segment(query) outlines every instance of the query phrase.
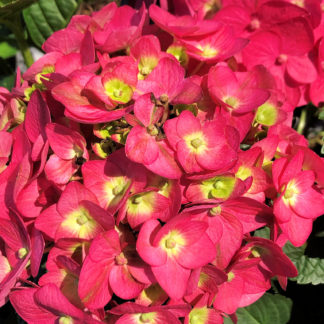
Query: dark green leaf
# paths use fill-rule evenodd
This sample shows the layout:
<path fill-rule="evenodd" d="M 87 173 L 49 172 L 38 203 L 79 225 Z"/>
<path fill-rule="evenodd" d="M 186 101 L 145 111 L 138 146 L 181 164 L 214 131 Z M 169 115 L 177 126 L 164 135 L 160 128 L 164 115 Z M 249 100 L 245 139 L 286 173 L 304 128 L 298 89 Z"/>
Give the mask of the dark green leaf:
<path fill-rule="evenodd" d="M 300 247 L 295 247 L 288 241 L 283 248 L 283 250 L 286 254 L 292 261 L 295 265 L 298 271 L 298 276 L 294 278 L 288 278 L 291 280 L 296 281 L 300 284 L 311 284 L 315 285 L 319 284 L 324 283 L 324 259 L 316 258 L 312 258 L 305 255 L 306 244 Z"/>
<path fill-rule="evenodd" d="M 14 72 L 12 75 L 10 75 L 3 77 L 0 78 L 0 86 L 3 87 L 8 88 L 6 89 L 11 90 L 14 85 L 15 81 L 15 78 L 16 76 Z"/>
<path fill-rule="evenodd" d="M 289 322 L 292 305 L 292 300 L 281 295 L 277 294 L 273 295 L 273 294 L 266 293 L 265 295 L 253 304 L 247 307 L 243 308 L 239 308 L 236 313 L 238 318 L 238 324 L 285 324 Z M 224 324 L 230 324 L 233 322 L 228 318 L 224 320 Z"/>
<path fill-rule="evenodd" d="M 4 59 L 10 58 L 11 57 L 15 55 L 17 51 L 17 49 L 14 43 L 9 42 L 5 41 L 0 42 L 0 57 Z"/>
<path fill-rule="evenodd" d="M 291 278 L 291 280 L 297 281 L 298 284 L 311 284 L 315 285 L 324 283 L 324 259 L 316 258 L 311 258 L 307 256 L 303 255 L 298 259 L 298 260 L 294 262 L 298 271 L 298 276 L 294 278 Z"/>
<path fill-rule="evenodd" d="M 296 247 L 294 246 L 288 241 L 283 248 L 284 253 L 294 262 L 296 262 L 304 255 L 306 247 L 306 243 L 300 247 Z"/>
<path fill-rule="evenodd" d="M 37 0 L 0 0 L 0 19 L 3 20 L 9 20 L 11 15 L 15 15 L 21 11 L 29 6 Z"/>
<path fill-rule="evenodd" d="M 318 117 L 320 120 L 324 120 L 324 109 L 321 109 L 319 113 Z"/>
<path fill-rule="evenodd" d="M 53 32 L 61 29 L 65 27 L 68 23 L 73 14 L 78 7 L 81 1 L 79 0 L 51 0 L 53 1 L 45 0 L 40 0 L 36 3 L 35 3 L 23 11 L 23 16 L 29 33 L 31 38 L 35 44 L 40 48 L 44 42 Z"/>
<path fill-rule="evenodd" d="M 268 239 L 270 238 L 270 231 L 269 227 L 264 227 L 262 228 L 261 228 L 255 231 L 253 236 L 260 237 Z"/>

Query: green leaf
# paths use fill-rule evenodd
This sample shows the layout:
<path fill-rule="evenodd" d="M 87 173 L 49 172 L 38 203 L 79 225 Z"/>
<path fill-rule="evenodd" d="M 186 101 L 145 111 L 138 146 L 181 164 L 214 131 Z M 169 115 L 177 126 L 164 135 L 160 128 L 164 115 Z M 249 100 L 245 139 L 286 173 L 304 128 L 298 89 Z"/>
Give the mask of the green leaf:
<path fill-rule="evenodd" d="M 253 236 L 269 239 L 270 237 L 270 231 L 269 227 L 265 227 L 267 226 L 264 227 L 259 229 L 255 231 Z"/>
<path fill-rule="evenodd" d="M 21 11 L 29 6 L 37 0 L 0 0 L 0 20 L 10 20 L 11 15 L 15 15 Z"/>
<path fill-rule="evenodd" d="M 319 113 L 318 117 L 320 120 L 324 120 L 324 109 L 321 109 Z"/>
<path fill-rule="evenodd" d="M 307 244 L 306 243 L 300 247 L 296 247 L 293 245 L 288 241 L 283 248 L 283 252 L 291 259 L 291 261 L 295 263 L 304 255 Z"/>
<path fill-rule="evenodd" d="M 30 36 L 34 43 L 39 47 L 41 47 L 45 40 L 55 31 L 59 30 L 63 28 L 67 25 L 75 11 L 76 11 L 81 1 L 82 0 L 40 0 L 36 3 L 35 3 L 23 11 L 23 16 Z"/>
<path fill-rule="evenodd" d="M 10 75 L 3 77 L 0 78 L 0 86 L 3 87 L 8 88 L 6 89 L 11 90 L 14 85 L 16 76 L 14 72 L 12 75 Z"/>
<path fill-rule="evenodd" d="M 253 304 L 244 308 L 239 308 L 236 313 L 238 320 L 238 324 L 285 324 L 289 321 L 291 312 L 292 304 L 292 300 L 281 295 L 277 294 L 274 295 L 267 292 L 265 295 Z M 228 318 L 224 318 L 224 324 L 230 324 L 233 322 Z"/>
<path fill-rule="evenodd" d="M 9 29 L 4 26 L 5 25 L 0 25 L 0 58 L 1 58 L 5 60 L 15 55 L 17 51 L 17 43 L 14 36 Z"/>
<path fill-rule="evenodd" d="M 324 283 L 324 259 L 316 258 L 311 258 L 307 256 L 303 255 L 298 259 L 298 260 L 294 262 L 296 267 L 298 270 L 298 276 L 294 278 L 290 278 L 290 280 L 297 281 L 298 284 L 311 284 L 315 285 L 322 284 Z"/>
<path fill-rule="evenodd" d="M 315 285 L 319 284 L 324 283 L 324 259 L 316 258 L 312 258 L 305 255 L 306 244 L 300 247 L 295 247 L 288 241 L 283 248 L 283 250 L 285 253 L 292 261 L 295 265 L 298 271 L 298 276 L 294 278 L 289 278 L 290 280 L 295 281 L 299 284 L 311 284 Z"/>
<path fill-rule="evenodd" d="M 9 42 L 5 41 L 1 41 L 3 42 L 0 42 L 0 57 L 4 59 L 7 59 L 15 55 L 17 51 L 17 48 L 14 43 Z"/>

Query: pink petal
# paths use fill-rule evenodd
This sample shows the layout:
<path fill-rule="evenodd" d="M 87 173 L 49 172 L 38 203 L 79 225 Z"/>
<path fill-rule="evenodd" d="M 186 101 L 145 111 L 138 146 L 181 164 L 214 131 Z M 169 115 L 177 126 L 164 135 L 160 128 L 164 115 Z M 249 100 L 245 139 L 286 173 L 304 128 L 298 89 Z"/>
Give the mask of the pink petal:
<path fill-rule="evenodd" d="M 306 241 L 311 233 L 312 229 L 313 220 L 300 217 L 295 214 L 295 216 L 290 219 L 290 221 L 283 223 L 279 223 L 279 225 L 281 229 L 287 236 L 289 240 L 293 245 L 297 247 L 303 245 Z"/>
<path fill-rule="evenodd" d="M 135 126 L 128 135 L 126 143 L 125 150 L 127 157 L 133 161 L 139 163 L 146 165 L 152 164 L 157 158 L 159 154 L 159 150 L 155 138 L 150 135 L 143 126 Z"/>
<path fill-rule="evenodd" d="M 191 271 L 182 267 L 175 259 L 168 257 L 164 265 L 157 266 L 153 266 L 152 271 L 161 287 L 162 287 L 169 296 L 171 298 L 178 300 L 184 296 Z"/>
<path fill-rule="evenodd" d="M 159 247 L 154 246 L 153 243 L 155 236 L 161 227 L 159 222 L 156 220 L 148 220 L 143 224 L 139 233 L 137 241 L 136 248 L 140 256 L 144 261 L 153 266 L 159 266 L 165 263 L 167 259 L 166 252 Z"/>
<path fill-rule="evenodd" d="M 46 103 L 42 97 L 39 91 L 35 91 L 32 95 L 30 100 L 28 104 L 28 108 L 26 112 L 25 125 L 26 132 L 31 142 L 35 142 L 40 133 L 44 139 L 46 138 L 45 129 L 46 124 L 50 122 L 50 118 L 51 120 L 49 109 Z"/>
<path fill-rule="evenodd" d="M 73 316 L 71 317 L 82 319 L 85 314 L 79 309 L 72 305 L 69 301 L 62 293 L 56 285 L 52 284 L 48 284 L 38 289 L 35 293 L 34 297 L 36 304 L 54 314 L 60 317 L 62 313 L 66 315 Z"/>
<path fill-rule="evenodd" d="M 44 233 L 50 238 L 54 241 L 55 236 L 58 228 L 63 220 L 62 216 L 58 213 L 56 207 L 58 206 L 55 204 L 44 210 L 37 218 L 35 222 L 35 226 L 36 228 Z"/>
<path fill-rule="evenodd" d="M 111 288 L 115 294 L 119 297 L 123 299 L 132 299 L 137 297 L 144 288 L 144 284 L 136 281 L 128 270 L 126 265 L 124 266 L 114 266 L 111 270 L 109 276 L 109 283 Z"/>
<path fill-rule="evenodd" d="M 175 258 L 180 265 L 188 269 L 195 269 L 203 266 L 211 262 L 215 259 L 216 255 L 216 251 L 215 247 L 213 243 L 210 239 L 207 234 L 203 234 L 200 239 L 197 240 L 197 242 L 189 246 L 184 247 L 179 253 Z"/>
<path fill-rule="evenodd" d="M 34 300 L 34 295 L 37 290 L 36 288 L 24 288 L 26 289 L 12 291 L 10 294 L 10 301 L 14 307 L 16 311 L 23 319 L 29 323 L 35 324 L 37 323 L 41 324 L 45 324 L 49 323 L 54 324 L 57 318 L 57 316 L 46 310 L 37 305 Z"/>
<path fill-rule="evenodd" d="M 60 184 L 66 184 L 71 178 L 73 174 L 77 171 L 79 167 L 77 166 L 73 160 L 64 160 L 54 154 L 52 154 L 46 164 L 44 169 L 46 174 L 47 178 L 55 183 Z"/>
<path fill-rule="evenodd" d="M 315 190 L 311 188 L 305 192 L 300 194 L 299 193 L 294 203 L 291 207 L 295 213 L 302 217 L 309 219 L 314 219 L 324 214 L 324 198 L 322 194 Z M 303 172 L 304 173 L 307 171 Z"/>
<path fill-rule="evenodd" d="M 317 76 L 317 71 L 314 65 L 310 59 L 306 56 L 290 56 L 288 59 L 286 68 L 289 75 L 293 80 L 299 83 L 311 83 L 316 80 Z"/>

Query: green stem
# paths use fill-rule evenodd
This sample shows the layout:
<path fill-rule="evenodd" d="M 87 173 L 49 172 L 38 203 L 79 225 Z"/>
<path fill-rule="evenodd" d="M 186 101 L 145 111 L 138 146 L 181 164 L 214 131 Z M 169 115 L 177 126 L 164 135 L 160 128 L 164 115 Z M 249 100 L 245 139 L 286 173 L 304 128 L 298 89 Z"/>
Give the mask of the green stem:
<path fill-rule="evenodd" d="M 305 107 L 304 109 L 303 107 L 301 114 L 299 123 L 297 128 L 297 132 L 302 135 L 304 131 L 305 125 L 306 127 L 307 117 L 307 107 Z"/>
<path fill-rule="evenodd" d="M 9 21 L 10 20 L 4 20 L 0 21 L 2 23 L 6 25 L 13 33 L 16 39 L 19 48 L 23 56 L 25 63 L 27 67 L 30 67 L 34 62 L 32 55 L 30 51 L 29 46 L 24 36 L 24 30 L 22 26 L 21 21 L 20 14 L 10 17 L 13 18 Z"/>

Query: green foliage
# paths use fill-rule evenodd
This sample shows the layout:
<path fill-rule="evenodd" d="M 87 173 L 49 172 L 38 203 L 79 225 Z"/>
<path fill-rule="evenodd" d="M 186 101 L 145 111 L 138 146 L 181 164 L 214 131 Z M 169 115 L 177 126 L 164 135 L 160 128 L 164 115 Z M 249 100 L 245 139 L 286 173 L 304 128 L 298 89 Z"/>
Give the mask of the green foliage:
<path fill-rule="evenodd" d="M 321 120 L 324 120 L 324 110 L 322 107 L 319 112 L 318 118 Z"/>
<path fill-rule="evenodd" d="M 289 322 L 292 305 L 292 300 L 279 294 L 274 294 L 266 293 L 263 297 L 253 304 L 244 308 L 239 308 L 236 313 L 238 320 L 238 324 L 285 324 Z M 233 322 L 227 318 L 224 320 L 224 324 L 230 324 Z"/>
<path fill-rule="evenodd" d="M 76 11 L 81 1 L 79 0 L 40 0 L 35 3 L 23 11 L 23 16 L 30 36 L 34 43 L 39 47 L 41 47 L 45 40 L 55 31 L 59 30 L 63 28 L 67 25 L 75 11 Z"/>
<path fill-rule="evenodd" d="M 298 276 L 294 278 L 290 278 L 290 280 L 297 281 L 298 284 L 311 284 L 315 285 L 319 284 L 324 283 L 324 259 L 307 257 L 309 256 L 305 255 L 306 244 L 300 247 L 295 247 L 289 242 L 287 242 L 283 249 L 287 255 L 292 261 L 295 265 L 298 271 Z"/>
<path fill-rule="evenodd" d="M 15 78 L 16 77 L 15 74 L 12 74 L 4 77 L 0 77 L 0 87 L 4 87 L 8 89 L 9 91 L 14 86 Z"/>
<path fill-rule="evenodd" d="M 311 258 L 305 255 L 302 255 L 299 259 L 294 262 L 299 273 L 297 277 L 295 278 L 291 278 L 291 280 L 297 281 L 298 284 L 311 284 L 315 285 L 322 284 L 324 283 L 324 259 L 316 258 Z"/>
<path fill-rule="evenodd" d="M 0 0 L 0 20 L 6 20 L 10 18 L 8 17 L 15 15 L 35 2 L 37 0 Z"/>

